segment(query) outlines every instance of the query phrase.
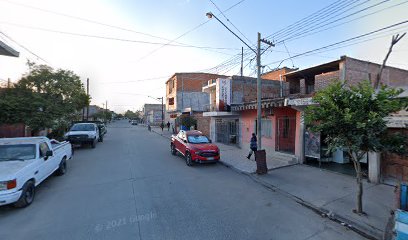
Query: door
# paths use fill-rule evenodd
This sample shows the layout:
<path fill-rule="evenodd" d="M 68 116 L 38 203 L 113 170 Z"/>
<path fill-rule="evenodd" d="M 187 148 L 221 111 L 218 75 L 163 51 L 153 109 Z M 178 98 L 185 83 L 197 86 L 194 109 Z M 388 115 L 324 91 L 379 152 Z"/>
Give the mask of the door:
<path fill-rule="evenodd" d="M 285 117 L 281 117 L 277 118 L 277 139 L 276 150 L 278 151 L 285 152 L 293 154 L 295 153 L 295 149 L 296 121 L 296 117 L 283 116 Z"/>
<path fill-rule="evenodd" d="M 43 181 L 44 179 L 48 177 L 53 170 L 55 163 L 54 164 L 55 158 L 55 156 L 52 156 L 47 158 L 46 155 L 47 151 L 51 150 L 46 142 L 43 142 L 39 144 L 39 157 L 38 174 L 39 182 Z"/>

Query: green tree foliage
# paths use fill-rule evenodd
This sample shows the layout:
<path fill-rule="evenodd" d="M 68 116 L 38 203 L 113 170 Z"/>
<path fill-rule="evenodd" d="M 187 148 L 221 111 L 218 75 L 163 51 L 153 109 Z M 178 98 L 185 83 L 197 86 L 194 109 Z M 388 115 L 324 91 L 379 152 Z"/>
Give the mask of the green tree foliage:
<path fill-rule="evenodd" d="M 6 89 L 1 92 L 0 105 L 0 123 L 23 123 L 29 126 L 35 132 L 43 128 L 51 128 L 60 125 L 59 121 L 64 121 L 68 122 L 78 117 L 77 111 L 88 105 L 90 99 L 86 93 L 79 77 L 70 71 L 60 69 L 55 70 L 48 66 L 44 65 L 38 65 L 29 61 L 29 72 L 11 89 Z"/>
<path fill-rule="evenodd" d="M 317 132 L 322 132 L 327 134 L 326 142 L 328 143 L 329 149 L 332 152 L 340 148 L 347 152 L 355 167 L 358 187 L 357 206 L 356 213 L 363 213 L 362 206 L 362 174 L 360 160 L 369 152 L 391 151 L 402 154 L 407 148 L 407 142 L 400 136 L 387 134 L 386 117 L 390 114 L 398 111 L 407 108 L 407 98 L 398 98 L 398 95 L 403 91 L 383 86 L 377 91 L 367 81 L 354 86 L 349 87 L 339 82 L 335 82 L 326 88 L 316 93 L 312 100 L 319 105 L 307 107 L 305 116 L 306 124 L 310 126 L 311 130 Z"/>
<path fill-rule="evenodd" d="M 134 112 L 130 110 L 127 110 L 124 115 L 126 117 L 130 119 L 133 119 L 140 120 L 140 112 L 138 111 Z"/>
<path fill-rule="evenodd" d="M 180 124 L 188 128 L 189 130 L 192 126 L 196 126 L 197 124 L 197 120 L 193 117 L 189 115 L 183 115 L 179 116 L 179 118 Z"/>

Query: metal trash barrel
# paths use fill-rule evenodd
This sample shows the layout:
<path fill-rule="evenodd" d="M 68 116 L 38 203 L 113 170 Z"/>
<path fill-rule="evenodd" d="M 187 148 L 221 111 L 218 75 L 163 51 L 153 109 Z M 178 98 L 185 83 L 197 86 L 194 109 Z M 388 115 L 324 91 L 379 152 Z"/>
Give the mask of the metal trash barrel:
<path fill-rule="evenodd" d="M 260 175 L 265 174 L 267 174 L 267 171 L 266 154 L 265 150 L 257 150 L 259 151 L 255 151 L 255 159 L 257 166 L 257 168 L 256 173 Z"/>

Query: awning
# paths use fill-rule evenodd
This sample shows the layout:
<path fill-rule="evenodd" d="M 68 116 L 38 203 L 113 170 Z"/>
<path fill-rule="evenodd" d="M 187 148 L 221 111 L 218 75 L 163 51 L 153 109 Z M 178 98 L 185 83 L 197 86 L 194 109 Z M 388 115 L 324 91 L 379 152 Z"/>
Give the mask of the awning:
<path fill-rule="evenodd" d="M 275 98 L 273 99 L 265 99 L 261 100 L 261 108 L 281 107 L 284 106 L 284 98 Z M 246 110 L 257 109 L 257 101 L 251 101 L 253 102 L 249 102 L 240 104 L 232 104 L 231 109 L 231 111 L 241 111 Z"/>

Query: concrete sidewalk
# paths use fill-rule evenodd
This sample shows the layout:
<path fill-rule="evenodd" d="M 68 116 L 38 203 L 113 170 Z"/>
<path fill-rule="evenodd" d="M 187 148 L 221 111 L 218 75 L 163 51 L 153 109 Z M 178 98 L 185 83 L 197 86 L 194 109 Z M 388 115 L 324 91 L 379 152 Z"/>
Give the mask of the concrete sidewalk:
<path fill-rule="evenodd" d="M 377 239 L 381 239 L 385 229 L 391 210 L 395 208 L 395 200 L 394 187 L 381 184 L 372 184 L 364 181 L 363 188 L 363 210 L 368 214 L 360 216 L 352 212 L 356 205 L 356 193 L 357 189 L 355 177 L 345 175 L 304 165 L 297 165 L 289 167 L 277 169 L 272 171 L 265 175 L 252 175 L 252 177 L 262 183 L 291 197 L 296 201 L 309 207 L 321 213 L 325 213 L 329 217 L 333 219 L 349 225 L 353 228 L 372 236 Z"/>
<path fill-rule="evenodd" d="M 363 210 L 368 214 L 361 216 L 352 212 L 356 205 L 356 181 L 354 177 L 312 167 L 305 165 L 297 165 L 289 166 L 288 162 L 284 161 L 279 153 L 274 156 L 267 156 L 267 161 L 269 172 L 265 175 L 259 175 L 253 174 L 256 170 L 256 164 L 252 155 L 252 161 L 246 158 L 248 151 L 244 149 L 217 143 L 221 151 L 221 163 L 249 176 L 256 181 L 268 188 L 281 193 L 287 196 L 293 200 L 329 218 L 348 226 L 356 231 L 360 232 L 368 237 L 376 239 L 381 239 L 390 214 L 390 210 L 394 209 L 395 201 L 394 187 L 381 184 L 375 185 L 365 181 L 363 185 Z M 153 132 L 169 139 L 172 133 L 167 131 L 166 129 L 162 132 L 160 128 L 152 127 Z M 288 158 L 284 154 L 283 159 Z"/>

